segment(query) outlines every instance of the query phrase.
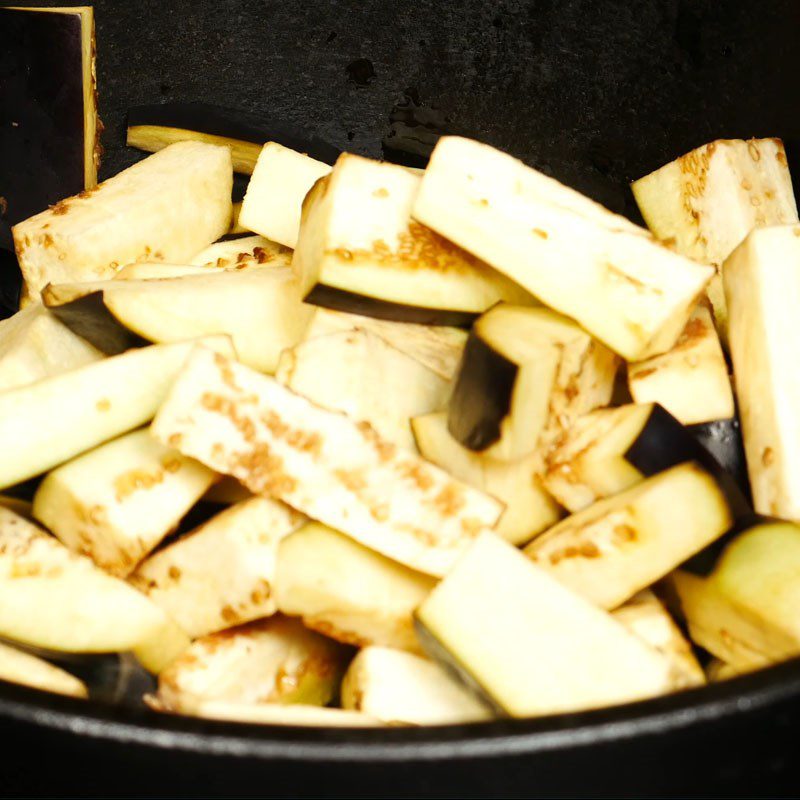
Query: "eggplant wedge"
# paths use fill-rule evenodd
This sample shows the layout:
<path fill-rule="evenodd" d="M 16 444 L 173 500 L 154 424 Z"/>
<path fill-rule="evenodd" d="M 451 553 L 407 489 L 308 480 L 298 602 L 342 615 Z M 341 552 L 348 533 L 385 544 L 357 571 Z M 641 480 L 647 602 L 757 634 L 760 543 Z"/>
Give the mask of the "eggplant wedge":
<path fill-rule="evenodd" d="M 419 451 L 424 458 L 443 469 L 457 479 L 485 492 L 505 504 L 504 512 L 494 529 L 497 534 L 516 545 L 524 545 L 535 536 L 558 522 L 562 515 L 559 505 L 544 489 L 539 476 L 542 458 L 537 454 L 512 462 L 498 461 L 465 448 L 452 437 L 447 428 L 447 412 L 439 412 L 413 418 L 411 424 Z"/>
<path fill-rule="evenodd" d="M 175 145 L 140 162 L 91 190 L 62 201 L 48 210 L 17 224 L 13 229 L 16 251 L 29 296 L 36 298 L 47 284 L 112 277 L 121 266 L 138 261 L 184 262 L 224 234 L 230 225 L 232 175 L 229 150 L 199 143 L 185 142 Z"/>
<path fill-rule="evenodd" d="M 128 111 L 127 126 L 127 145 L 149 152 L 156 152 L 176 142 L 197 141 L 226 146 L 231 150 L 234 168 L 239 173 L 252 174 L 264 142 L 273 141 L 331 163 L 337 158 L 341 151 L 323 141 L 290 126 L 260 114 L 216 106 L 200 102 L 170 103 L 134 107 Z"/>
<path fill-rule="evenodd" d="M 598 502 L 566 519 L 535 539 L 525 550 L 526 555 L 569 588 L 605 610 L 616 608 L 642 589 L 648 587 L 723 535 L 732 527 L 735 518 L 724 493 L 711 474 L 693 461 L 672 468 L 646 480 L 621 493 Z"/>
<path fill-rule="evenodd" d="M 446 407 L 451 391 L 450 383 L 420 363 L 367 330 L 345 331 L 311 339 L 282 352 L 275 375 L 277 380 L 288 388 L 327 409 L 342 411 L 353 419 L 368 422 L 383 439 L 407 450 L 417 451 L 409 420 L 413 417 Z"/>
<path fill-rule="evenodd" d="M 0 680 L 27 686 L 49 692 L 80 698 L 88 698 L 88 692 L 84 683 L 73 675 L 46 661 L 21 650 L 0 643 Z"/>
<path fill-rule="evenodd" d="M 646 224 L 654 234 L 686 257 L 719 267 L 752 228 L 798 222 L 798 214 L 785 150 L 781 139 L 752 139 L 748 140 L 718 140 L 697 148 L 633 183 L 631 188 Z M 709 285 L 708 293 L 714 308 L 714 314 L 723 337 L 727 338 L 728 317 L 721 278 L 718 274 Z"/>
<path fill-rule="evenodd" d="M 796 410 L 800 402 L 800 384 L 795 379 L 791 365 L 800 360 L 800 343 L 790 334 L 796 323 L 797 308 L 800 303 L 800 225 L 754 229 L 724 263 L 723 275 L 730 318 L 730 342 L 748 469 L 756 512 L 800 521 L 800 452 L 796 445 L 800 436 L 800 424 Z"/>
<path fill-rule="evenodd" d="M 305 335 L 305 341 L 342 331 L 365 330 L 375 334 L 397 349 L 419 362 L 446 380 L 451 381 L 456 375 L 467 339 L 467 331 L 452 327 L 419 325 L 411 323 L 400 323 L 335 311 L 317 307 Z"/>
<path fill-rule="evenodd" d="M 252 497 L 223 511 L 207 522 L 156 553 L 140 564 L 130 579 L 131 584 L 142 591 L 155 603 L 162 608 L 192 637 L 203 636 L 236 625 L 274 614 L 277 608 L 273 588 L 275 579 L 276 555 L 280 541 L 303 524 L 305 518 L 281 503 L 266 498 Z"/>
<path fill-rule="evenodd" d="M 15 454 L 0 461 L 0 488 L 5 488 L 41 474 L 82 453 L 145 424 L 152 418 L 191 351 L 198 344 L 230 354 L 234 353 L 229 337 L 207 337 L 194 341 L 149 347 L 104 360 L 22 387 L 0 393 L 0 452 Z"/>
<path fill-rule="evenodd" d="M 67 8 L 0 8 L 0 50 L 3 54 L 3 84 L 0 90 L 0 173 L 2 180 L 3 211 L 0 215 L 12 225 L 46 209 L 49 205 L 95 186 L 101 150 L 99 136 L 102 126 L 98 118 L 95 85 L 95 48 L 93 8 L 86 6 Z"/>
<path fill-rule="evenodd" d="M 249 724 L 259 724 L 297 727 L 334 728 L 351 728 L 380 727 L 383 723 L 363 713 L 336 708 L 299 704 L 251 704 L 216 701 L 202 701 L 194 707 L 192 715 L 202 718 Z M 152 700 L 149 704 L 154 710 L 161 711 L 166 710 Z"/>
<path fill-rule="evenodd" d="M 190 260 L 190 264 L 229 269 L 240 269 L 251 266 L 268 264 L 272 266 L 287 265 L 291 264 L 291 251 L 281 245 L 262 236 L 256 235 L 224 240 L 213 244 L 199 252 Z"/>
<path fill-rule="evenodd" d="M 279 610 L 286 614 L 300 617 L 306 626 L 344 643 L 360 646 L 377 645 L 417 652 L 420 648 L 414 630 L 412 613 L 434 587 L 435 581 L 362 546 L 340 533 L 317 523 L 310 523 L 281 541 L 278 551 L 274 592 Z"/>
<path fill-rule="evenodd" d="M 619 493 L 670 468 L 689 461 L 695 461 L 712 473 L 723 490 L 736 517 L 742 517 L 752 511 L 745 492 L 736 481 L 698 441 L 697 432 L 680 424 L 674 417 L 657 404 L 630 404 L 617 408 L 599 409 L 578 419 L 569 431 L 565 432 L 547 457 L 543 483 L 548 492 L 570 512 L 578 512 L 599 500 Z"/>
<path fill-rule="evenodd" d="M 288 704 L 297 703 L 324 706 L 333 698 L 344 670 L 348 650 L 337 643 L 304 628 L 301 622 L 282 617 L 273 617 L 203 637 L 195 641 L 188 650 L 160 674 L 157 700 L 165 710 L 191 714 L 203 701 L 250 704 Z"/>
<path fill-rule="evenodd" d="M 675 346 L 667 353 L 628 365 L 628 377 L 630 393 L 635 403 L 658 403 L 685 425 L 699 424 L 734 418 L 735 410 L 733 394 L 727 365 L 710 310 L 701 303 L 695 310 Z"/>
<path fill-rule="evenodd" d="M 740 421 L 738 415 L 731 418 L 718 420 L 711 422 L 688 426 L 688 430 L 703 447 L 722 467 L 735 481 L 742 491 L 748 503 L 752 504 L 748 472 Z"/>
<path fill-rule="evenodd" d="M 162 280 L 162 279 L 214 274 L 220 272 L 224 269 L 213 266 L 185 265 L 180 264 L 148 263 L 144 262 L 127 265 L 123 267 L 113 276 L 113 280 L 122 281 Z M 107 283 L 105 281 L 48 285 L 43 292 L 43 303 L 56 306 L 74 302 L 81 298 L 102 291 L 105 287 L 101 285 Z M 97 338 L 102 334 L 95 334 L 93 338 Z M 92 302 L 96 302 L 98 298 L 94 298 Z M 66 291 L 69 297 L 62 293 Z M 73 326 L 80 324 L 76 321 Z M 108 344 L 103 345 L 108 349 Z"/>
<path fill-rule="evenodd" d="M 415 612 L 421 640 L 431 656 L 464 680 L 502 716 L 527 717 L 602 707 L 661 694 L 670 689 L 669 667 L 665 659 L 609 615 L 584 600 L 525 558 L 516 548 L 489 532 L 478 538 L 457 565 Z"/>
<path fill-rule="evenodd" d="M 316 182 L 331 171 L 331 166 L 308 155 L 288 148 L 271 140 L 262 149 L 243 200 L 238 222 L 244 228 L 258 233 L 287 247 L 294 249 L 297 244 L 303 204 L 306 196 Z"/>
<path fill-rule="evenodd" d="M 449 406 L 448 427 L 454 438 L 469 449 L 500 460 L 515 460 L 529 455 L 538 449 L 545 450 L 560 431 L 568 428 L 578 416 L 610 402 L 619 361 L 612 351 L 596 341 L 572 321 L 549 309 L 529 308 L 499 304 L 480 317 L 470 333 Z"/>
<path fill-rule="evenodd" d="M 712 268 L 694 263 L 660 245 L 651 234 L 582 195 L 501 152 L 478 142 L 451 136 L 438 141 L 412 209 L 415 219 L 499 270 L 550 307 L 576 320 L 584 329 L 627 360 L 639 360 L 667 351 L 675 344 L 696 303 L 714 273 Z"/>
<path fill-rule="evenodd" d="M 341 695 L 343 708 L 362 712 L 387 724 L 427 725 L 458 724 L 491 719 L 493 715 L 485 705 L 435 663 L 418 655 L 389 648 L 370 646 L 360 651 L 351 663 L 342 683 Z"/>
<path fill-rule="evenodd" d="M 370 425 L 321 408 L 273 380 L 227 358 L 198 350 L 175 383 L 152 428 L 156 438 L 222 473 L 232 475 L 253 492 L 274 497 L 391 558 L 430 575 L 443 576 L 470 542 L 484 529 L 493 527 L 503 510 L 500 502 L 448 476 L 445 472 L 380 437 Z"/>
<path fill-rule="evenodd" d="M 216 474 L 202 465 L 155 441 L 146 430 L 140 430 L 107 443 L 53 470 L 45 477 L 34 496 L 33 515 L 69 548 L 89 557 L 109 574 L 125 578 L 178 524 L 216 479 Z"/>
<path fill-rule="evenodd" d="M 302 281 L 306 301 L 318 306 L 400 322 L 445 326 L 468 327 L 478 315 L 501 299 L 526 305 L 534 302 L 528 293 L 499 273 L 409 217 L 422 178 L 403 167 L 346 154 L 339 158 L 331 174 L 319 180 L 306 198 L 293 263 Z"/>

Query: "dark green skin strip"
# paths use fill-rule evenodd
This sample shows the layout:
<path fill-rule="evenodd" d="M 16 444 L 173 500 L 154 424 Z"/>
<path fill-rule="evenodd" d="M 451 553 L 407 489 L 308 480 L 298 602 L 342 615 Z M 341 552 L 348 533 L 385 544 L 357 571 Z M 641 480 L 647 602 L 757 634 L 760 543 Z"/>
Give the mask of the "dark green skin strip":
<path fill-rule="evenodd" d="M 308 293 L 304 299 L 306 303 L 338 311 L 390 321 L 436 326 L 468 328 L 479 315 L 475 313 L 458 310 L 408 305 L 368 296 L 318 283 Z"/>
<path fill-rule="evenodd" d="M 453 393 L 449 404 L 448 429 L 451 435 L 464 446 L 473 451 L 483 451 L 500 439 L 502 422 L 511 412 L 513 394 L 519 368 L 496 351 L 473 330 L 466 344 Z"/>
<path fill-rule="evenodd" d="M 128 110 L 128 127 L 149 125 L 188 130 L 258 144 L 273 141 L 329 164 L 334 163 L 342 151 L 324 141 L 299 129 L 263 115 L 199 102 L 172 103 L 138 106 Z"/>
<path fill-rule="evenodd" d="M 414 618 L 415 630 L 419 641 L 426 653 L 449 675 L 460 684 L 467 688 L 471 694 L 498 716 L 505 717 L 511 716 L 474 677 L 462 662 L 452 653 L 445 646 L 415 613 Z"/>

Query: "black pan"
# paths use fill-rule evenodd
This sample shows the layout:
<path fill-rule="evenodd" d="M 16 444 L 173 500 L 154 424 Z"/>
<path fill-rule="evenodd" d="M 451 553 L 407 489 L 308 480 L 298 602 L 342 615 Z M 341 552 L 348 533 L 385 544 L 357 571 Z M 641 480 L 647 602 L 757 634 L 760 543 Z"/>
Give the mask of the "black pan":
<path fill-rule="evenodd" d="M 123 146 L 126 108 L 162 100 L 199 100 L 259 111 L 310 131 L 339 148 L 415 162 L 442 131 L 469 134 L 505 149 L 635 220 L 628 182 L 701 143 L 720 137 L 782 136 L 800 176 L 800 4 L 795 0 L 519 0 L 387 3 L 383 0 L 331 0 L 303 3 L 245 0 L 100 0 L 96 3 L 101 114 L 106 125 L 104 177 L 113 174 L 139 157 Z M 0 790 L 5 795 L 28 794 L 238 796 L 607 796 L 796 794 L 797 737 L 800 730 L 800 663 L 792 662 L 726 683 L 616 709 L 536 720 L 439 729 L 346 732 L 258 727 L 159 716 L 145 710 L 79 702 L 0 684 Z"/>

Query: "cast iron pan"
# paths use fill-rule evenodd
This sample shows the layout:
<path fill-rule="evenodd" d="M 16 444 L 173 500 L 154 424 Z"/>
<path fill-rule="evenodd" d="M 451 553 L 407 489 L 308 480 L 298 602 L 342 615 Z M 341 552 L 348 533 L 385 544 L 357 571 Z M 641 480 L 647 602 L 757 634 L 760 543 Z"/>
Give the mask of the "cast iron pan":
<path fill-rule="evenodd" d="M 106 123 L 104 177 L 138 158 L 123 146 L 126 108 L 163 100 L 199 100 L 260 111 L 309 130 L 334 145 L 368 155 L 419 162 L 442 130 L 471 135 L 503 148 L 635 220 L 628 182 L 703 142 L 720 137 L 781 136 L 787 141 L 796 179 L 800 181 L 800 90 L 800 4 L 792 0 L 537 0 L 387 2 L 364 0 L 288 3 L 275 0 L 141 0 L 131 3 L 96 0 L 101 115 Z M 81 702 L 0 685 L 0 791 L 7 795 L 156 796 L 638 796 L 796 793 L 797 736 L 800 731 L 800 663 L 795 661 L 709 688 L 604 711 L 542 719 L 439 729 L 346 732 L 255 727 L 156 715 L 144 709 Z"/>

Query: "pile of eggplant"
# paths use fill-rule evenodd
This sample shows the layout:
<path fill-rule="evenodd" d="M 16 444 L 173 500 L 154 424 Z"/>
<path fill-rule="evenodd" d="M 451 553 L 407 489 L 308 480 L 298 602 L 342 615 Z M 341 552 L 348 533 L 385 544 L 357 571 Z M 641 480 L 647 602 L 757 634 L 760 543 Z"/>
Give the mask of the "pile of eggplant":
<path fill-rule="evenodd" d="M 800 342 L 790 334 L 800 299 L 800 228 L 783 144 L 778 140 L 720 140 L 695 150 L 632 184 L 648 231 L 490 146 L 455 136 L 440 139 L 425 171 L 280 140 L 257 144 L 192 106 L 160 106 L 131 113 L 130 143 L 154 153 L 122 173 L 13 226 L 14 243 L 25 284 L 21 311 L 0 324 L 0 632 L 0 677 L 80 697 L 93 690 L 47 655 L 130 653 L 158 680 L 145 702 L 160 712 L 273 724 L 346 726 L 445 724 L 593 709 L 695 687 L 800 655 L 800 447 L 800 381 L 788 366 L 800 360 Z M 234 169 L 248 182 L 240 207 L 233 208 Z"/>

